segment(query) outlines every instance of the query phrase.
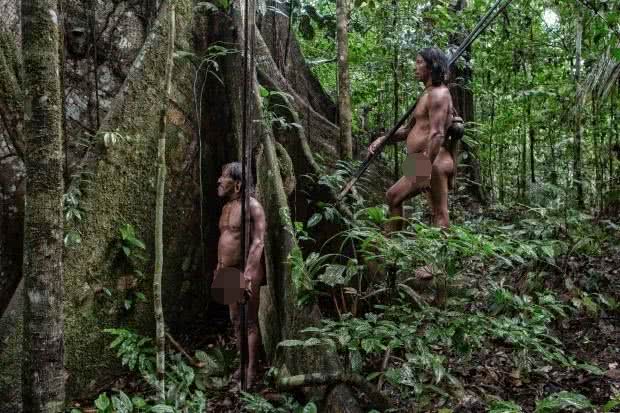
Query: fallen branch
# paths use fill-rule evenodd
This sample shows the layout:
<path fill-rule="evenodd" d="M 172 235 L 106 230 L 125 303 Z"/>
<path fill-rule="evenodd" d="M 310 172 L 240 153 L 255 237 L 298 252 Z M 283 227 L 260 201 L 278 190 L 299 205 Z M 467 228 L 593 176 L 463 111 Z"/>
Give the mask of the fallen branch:
<path fill-rule="evenodd" d="M 381 373 L 385 372 L 389 363 L 390 357 L 391 357 L 392 349 L 393 348 L 389 347 L 388 348 L 385 353 L 384 356 L 381 367 Z M 381 391 L 384 381 L 384 375 L 381 375 L 378 381 L 377 387 L 377 391 Z"/>
<path fill-rule="evenodd" d="M 391 405 L 390 401 L 386 396 L 376 389 L 367 381 L 361 376 L 357 374 L 335 373 L 311 373 L 306 374 L 291 376 L 278 379 L 276 383 L 276 388 L 281 391 L 291 390 L 298 387 L 317 386 L 340 384 L 345 384 L 354 386 L 365 393 L 373 405 L 379 409 L 384 410 L 388 409 Z"/>
<path fill-rule="evenodd" d="M 190 355 L 189 354 L 167 331 L 165 334 L 166 337 L 176 350 L 184 356 L 193 367 L 200 368 L 204 367 L 204 363 L 202 363 L 197 360 Z"/>

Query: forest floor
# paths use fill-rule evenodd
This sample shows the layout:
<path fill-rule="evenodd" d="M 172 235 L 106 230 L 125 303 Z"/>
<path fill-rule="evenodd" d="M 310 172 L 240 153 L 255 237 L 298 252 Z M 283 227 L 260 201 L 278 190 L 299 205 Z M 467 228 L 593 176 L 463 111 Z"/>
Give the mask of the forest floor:
<path fill-rule="evenodd" d="M 557 266 L 544 266 L 544 272 L 527 263 L 514 268 L 503 280 L 504 286 L 517 295 L 531 293 L 533 276 L 535 286 L 553 294 L 566 311 L 564 317 L 558 317 L 549 326 L 549 333 L 560 340 L 559 346 L 568 357 L 573 357 L 583 368 L 568 368 L 560 364 L 529 357 L 515 363 L 514 349 L 510 344 L 498 339 L 491 340 L 482 348 L 461 359 L 454 354 L 440 354 L 448 360 L 445 368 L 460 384 L 455 388 L 427 387 L 432 390 L 416 395 L 403 393 L 402 388 L 385 383 L 382 390 L 393 402 L 394 411 L 413 412 L 438 411 L 443 413 L 454 412 L 517 411 L 513 410 L 501 410 L 501 405 L 492 411 L 492 400 L 512 401 L 524 411 L 572 411 L 567 404 L 549 402 L 547 410 L 538 403 L 547 396 L 564 392 L 585 396 L 593 407 L 580 409 L 586 411 L 602 411 L 606 404 L 608 411 L 618 411 L 610 401 L 620 394 L 620 282 L 620 232 L 612 222 L 599 219 L 593 225 L 607 228 L 600 244 L 601 250 L 594 255 L 572 254 L 556 257 Z M 270 411 L 271 407 L 253 400 L 245 403 L 239 400 L 235 385 L 230 385 L 207 402 L 212 411 L 233 412 L 242 410 L 244 404 L 248 411 Z M 261 384 L 254 390 L 272 404 L 274 411 L 287 411 L 278 391 Z M 474 267 L 460 279 L 481 289 L 479 268 Z M 476 312 L 486 305 L 471 301 L 466 304 L 467 311 Z M 422 295 L 431 303 L 434 292 L 421 291 Z M 234 353 L 234 343 L 227 341 L 227 347 Z M 517 217 L 503 217 L 508 224 Z"/>
<path fill-rule="evenodd" d="M 353 353 L 360 354 L 362 367 L 358 372 L 369 378 L 374 387 L 380 379 L 382 392 L 389 398 L 394 412 L 507 412 L 620 411 L 620 278 L 620 229 L 612 220 L 581 216 L 573 226 L 566 217 L 555 221 L 548 216 L 533 219 L 529 212 L 486 211 L 475 216 L 462 211 L 455 214 L 457 225 L 467 223 L 470 229 L 493 235 L 492 242 L 497 242 L 499 232 L 513 238 L 563 240 L 569 247 L 568 253 L 536 260 L 518 258 L 518 265 L 492 266 L 473 255 L 463 259 L 463 269 L 454 280 L 454 288 L 448 288 L 448 300 L 441 308 L 434 305 L 435 288 L 421 288 L 418 292 L 426 303 L 423 308 L 418 308 L 402 292 L 393 307 L 385 307 L 386 297 L 380 296 L 361 305 L 356 317 L 339 317 L 333 308 L 324 310 L 325 323 L 339 323 L 340 333 L 357 321 L 356 330 L 370 324 L 368 336 L 395 323 L 400 331 L 411 325 L 416 347 L 424 357 L 409 349 L 394 352 L 385 365 L 385 340 L 400 339 L 397 333 L 382 338 L 377 332 L 376 348 L 362 340 L 357 343 L 359 350 L 340 352 L 344 366 L 352 365 Z M 209 323 L 198 323 L 177 339 L 187 350 L 202 349 L 211 355 L 216 352 L 223 367 L 200 386 L 206 391 L 206 411 L 227 413 L 249 411 L 266 413 L 306 411 L 302 408 L 307 401 L 301 391 L 287 396 L 260 382 L 250 393 L 240 398 L 238 386 L 229 379 L 238 361 L 234 339 L 224 308 L 212 308 Z M 141 393 L 145 390 L 138 377 L 131 375 L 116 381 L 108 390 L 123 390 L 130 393 Z M 405 380 L 402 371 L 408 371 L 416 377 Z M 262 374 L 267 375 L 268 367 L 263 364 Z M 373 406 L 368 404 L 365 411 L 372 411 Z M 534 244 L 544 250 L 546 244 Z M 354 335 L 352 326 L 347 334 Z M 464 342 L 467 348 L 461 351 Z"/>

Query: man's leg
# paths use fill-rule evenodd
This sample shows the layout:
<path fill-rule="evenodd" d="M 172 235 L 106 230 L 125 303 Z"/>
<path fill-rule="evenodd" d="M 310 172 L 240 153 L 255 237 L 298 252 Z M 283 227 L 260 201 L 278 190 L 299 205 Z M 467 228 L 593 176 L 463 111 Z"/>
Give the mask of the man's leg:
<path fill-rule="evenodd" d="M 258 358 L 260 349 L 260 345 L 261 341 L 260 332 L 257 324 L 253 323 L 252 325 L 248 325 L 248 356 L 247 379 L 247 387 L 250 388 L 254 385 L 256 376 L 258 369 Z"/>
<path fill-rule="evenodd" d="M 443 228 L 449 228 L 448 197 L 448 189 L 453 169 L 453 163 L 451 159 L 443 158 L 436 162 L 433 166 L 431 184 L 431 198 L 434 212 L 433 216 L 434 220 L 433 225 Z"/>
<path fill-rule="evenodd" d="M 247 308 L 248 334 L 248 362 L 247 377 L 248 389 L 255 383 L 256 376 L 258 369 L 258 359 L 260 351 L 261 340 L 258 317 L 258 314 L 260 302 L 260 287 L 263 275 L 261 270 L 259 278 L 252 284 L 252 295 L 248 301 Z"/>
<path fill-rule="evenodd" d="M 424 190 L 424 188 L 428 187 L 428 180 L 424 180 L 419 183 L 420 179 L 415 179 L 406 176 L 401 178 L 386 192 L 386 198 L 389 209 L 390 217 L 398 217 L 402 218 L 403 214 L 403 210 L 402 203 L 409 198 L 415 196 Z M 403 219 L 396 219 L 386 225 L 386 229 L 388 233 L 402 229 L 403 223 Z"/>

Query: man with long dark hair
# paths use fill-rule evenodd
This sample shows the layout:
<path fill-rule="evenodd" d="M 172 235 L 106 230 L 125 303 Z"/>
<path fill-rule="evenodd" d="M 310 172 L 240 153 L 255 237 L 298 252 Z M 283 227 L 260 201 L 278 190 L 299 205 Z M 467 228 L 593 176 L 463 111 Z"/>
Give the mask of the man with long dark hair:
<path fill-rule="evenodd" d="M 452 122 L 453 110 L 452 99 L 446 83 L 448 68 L 448 59 L 442 51 L 436 48 L 421 49 L 416 58 L 415 67 L 415 77 L 425 85 L 425 91 L 419 99 L 411 120 L 408 125 L 399 129 L 392 137 L 392 142 L 406 141 L 407 151 L 407 159 L 404 170 L 405 174 L 387 191 L 386 196 L 391 216 L 402 217 L 403 210 L 402 203 L 406 200 L 423 192 L 429 193 L 434 226 L 449 227 L 448 204 L 447 199 L 449 186 L 455 169 L 455 160 L 453 156 L 452 143 L 445 134 Z M 381 136 L 370 145 L 369 152 L 373 154 L 386 136 Z M 393 220 L 389 230 L 399 230 L 402 226 L 402 220 Z"/>

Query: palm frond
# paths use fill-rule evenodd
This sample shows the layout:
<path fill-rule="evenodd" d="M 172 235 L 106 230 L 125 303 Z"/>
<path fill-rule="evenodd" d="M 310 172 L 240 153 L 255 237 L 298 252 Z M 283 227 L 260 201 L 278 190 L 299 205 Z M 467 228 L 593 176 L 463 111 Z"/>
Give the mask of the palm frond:
<path fill-rule="evenodd" d="M 601 101 L 607 98 L 614 85 L 616 85 L 620 76 L 620 62 L 611 55 L 609 47 L 606 51 L 593 66 L 591 70 L 580 86 L 577 93 L 578 100 L 582 103 L 589 97 L 594 98 Z"/>

